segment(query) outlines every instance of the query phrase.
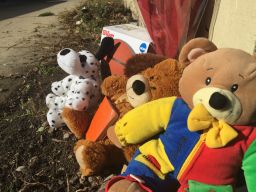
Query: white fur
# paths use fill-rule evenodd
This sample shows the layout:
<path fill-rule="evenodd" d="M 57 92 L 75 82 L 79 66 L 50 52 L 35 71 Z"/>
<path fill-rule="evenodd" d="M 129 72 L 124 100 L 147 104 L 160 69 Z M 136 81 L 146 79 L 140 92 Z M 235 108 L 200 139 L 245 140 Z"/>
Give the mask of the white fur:
<path fill-rule="evenodd" d="M 72 109 L 82 111 L 87 110 L 96 105 L 100 95 L 99 65 L 98 61 L 93 54 L 88 51 L 84 50 L 79 52 L 78 53 L 71 49 L 66 49 L 66 54 L 63 54 L 62 50 L 58 53 L 57 58 L 58 64 L 63 70 L 69 74 L 71 74 L 60 81 L 53 82 L 51 86 L 52 93 L 48 94 L 46 98 L 46 103 L 49 109 L 47 115 L 47 119 L 49 124 L 52 128 L 56 128 L 65 125 L 60 115 L 58 115 L 62 113 L 64 107 L 68 107 Z"/>

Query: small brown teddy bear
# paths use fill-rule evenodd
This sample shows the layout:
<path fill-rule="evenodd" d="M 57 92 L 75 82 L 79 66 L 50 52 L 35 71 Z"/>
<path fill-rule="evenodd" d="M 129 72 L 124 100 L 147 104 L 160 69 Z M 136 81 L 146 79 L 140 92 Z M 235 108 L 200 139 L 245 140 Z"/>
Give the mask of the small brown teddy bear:
<path fill-rule="evenodd" d="M 157 99 L 174 95 L 178 97 L 178 82 L 181 76 L 184 67 L 178 63 L 175 59 L 166 59 L 165 57 L 152 54 L 143 54 L 141 55 L 136 55 L 129 60 L 128 61 L 125 68 L 125 75 L 121 76 L 114 75 L 105 79 L 101 86 L 103 94 L 109 98 L 118 112 L 120 118 L 126 113 L 135 107 L 150 101 Z M 116 169 L 121 167 L 125 162 L 130 160 L 138 146 L 136 145 L 131 145 L 121 149 L 115 146 L 109 139 L 105 139 L 98 142 L 94 142 L 86 140 L 79 140 L 74 149 L 75 154 L 81 170 L 82 174 L 86 176 L 98 173 L 104 169 Z"/>

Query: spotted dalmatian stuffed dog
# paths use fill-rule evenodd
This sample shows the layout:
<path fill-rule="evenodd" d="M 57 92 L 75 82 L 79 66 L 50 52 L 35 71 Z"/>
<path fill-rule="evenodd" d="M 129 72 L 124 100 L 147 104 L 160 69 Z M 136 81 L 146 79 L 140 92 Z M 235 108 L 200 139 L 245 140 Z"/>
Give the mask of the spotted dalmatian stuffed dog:
<path fill-rule="evenodd" d="M 101 46 L 96 54 L 96 56 L 90 52 L 85 50 L 77 52 L 69 48 L 66 48 L 60 51 L 57 55 L 57 61 L 59 66 L 69 75 L 60 81 L 53 82 L 51 86 L 52 93 L 48 94 L 46 98 L 46 103 L 49 109 L 47 116 L 47 120 L 51 128 L 57 128 L 65 125 L 64 121 L 62 118 L 61 114 L 64 108 L 68 108 L 72 109 L 76 111 L 84 111 L 89 110 L 97 104 L 100 98 L 100 77 L 99 79 L 100 65 L 99 61 L 109 52 L 110 42 L 114 40 L 107 39 L 103 39 Z M 113 46 L 111 42 L 111 47 Z"/>

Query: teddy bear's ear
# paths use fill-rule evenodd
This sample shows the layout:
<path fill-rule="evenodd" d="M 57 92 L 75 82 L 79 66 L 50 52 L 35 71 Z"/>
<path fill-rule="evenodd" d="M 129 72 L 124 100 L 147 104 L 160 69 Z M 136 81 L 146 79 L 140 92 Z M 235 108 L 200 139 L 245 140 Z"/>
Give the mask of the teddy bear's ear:
<path fill-rule="evenodd" d="M 111 98 L 114 97 L 120 96 L 120 95 L 125 93 L 126 92 L 126 88 L 127 78 L 125 76 L 121 75 L 112 75 L 104 79 L 101 85 L 101 88 L 102 94 L 106 96 Z"/>
<path fill-rule="evenodd" d="M 125 66 L 124 73 L 126 77 L 130 77 L 143 71 L 148 68 L 153 67 L 157 64 L 167 59 L 167 57 L 160 55 L 149 53 L 145 53 L 147 54 L 137 54 L 132 57 L 129 59 L 128 60 Z"/>
<path fill-rule="evenodd" d="M 185 44 L 183 48 L 181 50 L 179 56 L 179 61 L 182 65 L 186 66 L 200 56 L 206 53 L 211 52 L 217 50 L 217 47 L 212 42 L 205 38 L 196 38 L 189 41 L 189 42 Z"/>

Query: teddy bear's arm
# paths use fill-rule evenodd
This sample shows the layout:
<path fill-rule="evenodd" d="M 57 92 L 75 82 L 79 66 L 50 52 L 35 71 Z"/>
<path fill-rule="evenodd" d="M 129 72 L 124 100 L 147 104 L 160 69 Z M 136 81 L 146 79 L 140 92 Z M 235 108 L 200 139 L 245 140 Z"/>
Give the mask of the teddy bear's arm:
<path fill-rule="evenodd" d="M 254 140 L 252 144 L 250 146 L 246 152 L 243 160 L 243 164 L 242 167 L 244 171 L 245 177 L 246 182 L 248 191 L 251 192 L 252 192 L 256 191 L 256 184 L 255 180 L 256 176 L 256 140 Z"/>
<path fill-rule="evenodd" d="M 164 98 L 153 101 L 140 106 L 130 111 L 121 119 L 116 123 L 115 130 L 117 136 L 121 144 L 123 145 L 140 143 L 156 135 L 165 130 L 169 121 L 173 104 L 177 97 L 167 97 L 169 98 Z"/>

